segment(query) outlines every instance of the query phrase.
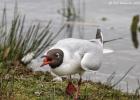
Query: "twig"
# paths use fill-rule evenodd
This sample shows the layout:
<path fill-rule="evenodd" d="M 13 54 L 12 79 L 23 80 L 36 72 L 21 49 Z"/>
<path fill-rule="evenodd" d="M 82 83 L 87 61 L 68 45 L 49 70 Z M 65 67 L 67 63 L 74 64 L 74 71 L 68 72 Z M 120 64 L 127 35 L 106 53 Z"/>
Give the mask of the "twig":
<path fill-rule="evenodd" d="M 118 38 L 109 40 L 103 41 L 104 44 L 110 42 L 121 39 L 124 39 L 121 37 Z"/>
<path fill-rule="evenodd" d="M 116 74 L 116 72 L 114 72 L 107 78 L 106 85 L 111 85 L 111 83 L 114 78 Z"/>
<path fill-rule="evenodd" d="M 120 83 L 126 76 L 135 66 L 134 64 L 133 66 L 129 68 L 127 72 L 115 83 L 111 86 L 114 87 Z"/>

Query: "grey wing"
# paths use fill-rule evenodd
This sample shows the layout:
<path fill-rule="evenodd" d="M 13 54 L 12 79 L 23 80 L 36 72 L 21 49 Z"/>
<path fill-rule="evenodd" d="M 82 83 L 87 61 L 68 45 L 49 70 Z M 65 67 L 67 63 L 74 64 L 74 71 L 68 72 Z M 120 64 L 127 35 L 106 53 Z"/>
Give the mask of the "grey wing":
<path fill-rule="evenodd" d="M 99 69 L 101 65 L 102 57 L 103 56 L 102 52 L 95 53 L 91 52 L 92 53 L 85 53 L 81 61 L 81 65 L 82 69 L 87 70 L 94 70 L 95 71 Z"/>

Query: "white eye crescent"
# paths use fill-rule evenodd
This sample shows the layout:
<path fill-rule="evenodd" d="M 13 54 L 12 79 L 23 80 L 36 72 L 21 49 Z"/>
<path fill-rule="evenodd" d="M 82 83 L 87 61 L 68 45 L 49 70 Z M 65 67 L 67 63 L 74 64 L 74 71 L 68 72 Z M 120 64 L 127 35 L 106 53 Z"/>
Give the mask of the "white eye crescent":
<path fill-rule="evenodd" d="M 61 57 L 60 56 L 60 54 L 58 53 L 56 53 L 57 58 Z"/>

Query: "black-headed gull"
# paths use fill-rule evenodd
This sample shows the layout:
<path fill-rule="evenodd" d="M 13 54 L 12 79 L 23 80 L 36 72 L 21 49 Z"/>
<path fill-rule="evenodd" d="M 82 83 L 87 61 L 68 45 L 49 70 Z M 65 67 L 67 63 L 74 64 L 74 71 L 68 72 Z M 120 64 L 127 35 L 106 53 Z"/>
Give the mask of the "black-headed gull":
<path fill-rule="evenodd" d="M 45 57 L 45 60 L 44 58 L 43 62 L 42 66 L 49 64 L 53 73 L 60 76 L 76 74 L 78 73 L 80 76 L 82 75 L 83 72 L 90 70 L 95 71 L 99 69 L 101 65 L 101 63 L 103 56 L 103 37 L 102 33 L 100 29 L 97 29 L 96 39 L 92 40 L 92 41 L 80 39 L 71 38 L 67 38 L 59 41 L 53 46 L 49 49 L 43 57 Z M 76 92 L 74 85 L 73 85 L 70 80 L 69 83 L 66 89 L 66 92 L 71 95 L 75 90 Z M 81 77 L 78 83 L 77 95 L 78 95 L 80 87 L 81 79 Z"/>

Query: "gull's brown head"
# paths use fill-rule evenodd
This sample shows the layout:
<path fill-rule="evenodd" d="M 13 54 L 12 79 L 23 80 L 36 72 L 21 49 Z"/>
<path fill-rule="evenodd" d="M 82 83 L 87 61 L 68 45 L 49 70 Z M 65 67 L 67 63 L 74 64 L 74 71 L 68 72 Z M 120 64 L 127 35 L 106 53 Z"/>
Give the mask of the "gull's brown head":
<path fill-rule="evenodd" d="M 58 49 L 52 49 L 48 51 L 47 54 L 48 55 L 43 56 L 44 60 L 43 61 L 43 65 L 42 63 L 41 67 L 45 65 L 50 64 L 48 65 L 52 68 L 55 68 L 59 66 L 63 63 L 64 54 L 62 50 Z"/>

